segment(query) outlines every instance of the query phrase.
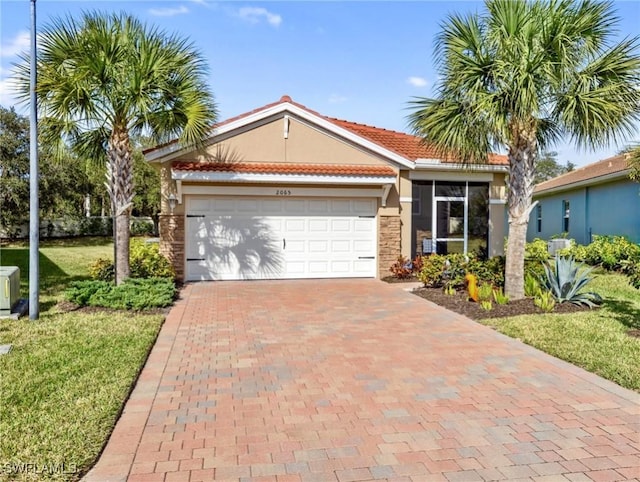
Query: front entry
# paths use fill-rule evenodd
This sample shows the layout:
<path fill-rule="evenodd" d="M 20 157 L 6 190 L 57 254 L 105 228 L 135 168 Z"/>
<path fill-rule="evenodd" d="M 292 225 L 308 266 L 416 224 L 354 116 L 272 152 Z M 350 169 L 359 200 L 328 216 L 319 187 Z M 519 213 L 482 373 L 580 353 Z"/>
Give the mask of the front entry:
<path fill-rule="evenodd" d="M 433 230 L 435 234 L 433 242 L 436 247 L 436 252 L 440 254 L 467 253 L 467 227 L 468 225 L 465 198 L 451 197 L 452 198 L 440 197 L 436 197 L 434 205 L 435 213 L 433 217 L 435 226 Z"/>
<path fill-rule="evenodd" d="M 413 181 L 412 202 L 412 244 L 413 250 L 412 255 L 468 253 L 475 253 L 482 257 L 486 257 L 488 242 L 488 183 L 470 182 L 430 181 Z"/>

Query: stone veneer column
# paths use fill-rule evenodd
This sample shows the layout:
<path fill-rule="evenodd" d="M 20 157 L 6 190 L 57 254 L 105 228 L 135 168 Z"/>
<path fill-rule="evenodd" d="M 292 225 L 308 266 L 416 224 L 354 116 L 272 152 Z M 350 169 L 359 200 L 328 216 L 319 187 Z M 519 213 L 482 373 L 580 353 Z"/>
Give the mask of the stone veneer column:
<path fill-rule="evenodd" d="M 173 266 L 175 271 L 177 280 L 183 282 L 185 275 L 184 241 L 185 239 L 185 220 L 184 215 L 178 214 L 171 215 L 169 214 L 161 214 L 159 223 L 160 237 L 160 252 L 169 259 Z"/>
<path fill-rule="evenodd" d="M 381 278 L 391 275 L 389 269 L 394 262 L 396 262 L 401 253 L 401 221 L 400 216 L 379 216 L 379 232 L 378 236 L 379 240 L 378 255 L 378 269 L 379 277 Z"/>

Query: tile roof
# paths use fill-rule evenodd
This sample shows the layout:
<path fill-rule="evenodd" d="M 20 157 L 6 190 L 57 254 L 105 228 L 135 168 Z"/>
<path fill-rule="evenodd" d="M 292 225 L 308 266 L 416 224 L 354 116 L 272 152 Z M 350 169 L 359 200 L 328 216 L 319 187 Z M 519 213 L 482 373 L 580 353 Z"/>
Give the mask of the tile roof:
<path fill-rule="evenodd" d="M 283 103 L 288 103 L 293 105 L 340 127 L 346 129 L 412 161 L 423 158 L 428 159 L 441 159 L 445 162 L 460 162 L 454 158 L 442 159 L 434 147 L 424 143 L 418 136 L 400 132 L 325 116 L 303 105 L 293 101 L 288 95 L 284 95 L 276 102 L 270 103 L 253 110 L 225 120 L 214 125 L 214 129 L 239 120 L 259 112 L 276 106 Z M 490 154 L 488 163 L 494 165 L 507 165 L 508 161 L 506 155 Z M 170 142 L 142 151 L 146 154 L 175 143 L 179 141 L 174 140 Z"/>
<path fill-rule="evenodd" d="M 414 135 L 386 129 L 323 116 L 324 118 L 377 144 L 401 155 L 413 161 L 420 159 L 440 159 L 444 162 L 459 162 L 459 160 L 452 157 L 443 158 L 437 151 L 434 146 L 424 143 L 420 137 Z M 508 164 L 507 157 L 502 155 L 490 154 L 489 159 L 489 164 Z"/>
<path fill-rule="evenodd" d="M 559 176 L 536 185 L 534 189 L 534 193 L 539 193 L 586 181 L 590 181 L 597 182 L 599 178 L 613 174 L 620 173 L 621 177 L 629 168 L 627 155 L 618 155 L 579 168 Z"/>
<path fill-rule="evenodd" d="M 389 166 L 353 165 L 307 164 L 273 163 L 226 163 L 204 162 L 177 162 L 172 165 L 173 170 L 178 171 L 217 172 L 250 173 L 255 174 L 290 174 L 313 175 L 342 176 L 395 176 L 396 172 Z"/>

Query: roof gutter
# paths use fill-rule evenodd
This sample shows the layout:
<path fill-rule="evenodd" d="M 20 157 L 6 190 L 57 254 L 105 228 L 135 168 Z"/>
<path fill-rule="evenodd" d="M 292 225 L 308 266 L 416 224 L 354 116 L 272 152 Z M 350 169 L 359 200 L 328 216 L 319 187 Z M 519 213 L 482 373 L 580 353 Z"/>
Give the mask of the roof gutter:
<path fill-rule="evenodd" d="M 443 162 L 439 159 L 425 158 L 420 158 L 415 161 L 415 169 L 427 169 L 446 170 L 457 171 L 464 170 L 472 172 L 508 172 L 509 168 L 507 165 L 494 164 L 458 163 L 453 163 Z"/>
<path fill-rule="evenodd" d="M 630 168 L 624 170 L 580 181 L 573 183 L 569 183 L 546 189 L 538 190 L 534 190 L 533 196 L 553 194 L 557 192 L 566 191 L 583 187 L 601 184 L 618 179 L 627 178 L 630 172 Z"/>

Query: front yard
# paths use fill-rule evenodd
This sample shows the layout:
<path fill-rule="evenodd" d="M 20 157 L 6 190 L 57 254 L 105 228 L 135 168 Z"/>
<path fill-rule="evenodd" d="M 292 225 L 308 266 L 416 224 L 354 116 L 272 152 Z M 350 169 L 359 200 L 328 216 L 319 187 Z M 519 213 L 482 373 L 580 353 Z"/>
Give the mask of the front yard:
<path fill-rule="evenodd" d="M 596 276 L 589 288 L 603 296 L 604 302 L 600 309 L 561 314 L 522 315 L 514 317 L 482 320 L 485 324 L 496 327 L 502 333 L 522 341 L 550 354 L 574 364 L 632 390 L 640 391 L 640 339 L 634 330 L 640 329 L 640 292 L 629 284 L 627 277 L 619 274 L 601 274 Z"/>
<path fill-rule="evenodd" d="M 41 245 L 41 316 L 39 321 L 31 322 L 26 317 L 18 321 L 0 320 L 0 344 L 13 343 L 13 350 L 0 358 L 0 479 L 31 480 L 42 479 L 77 480 L 93 465 L 108 437 L 132 386 L 161 327 L 165 315 L 91 309 L 68 311 L 62 309 L 63 290 L 72 281 L 88 278 L 88 265 L 98 257 L 111 257 L 113 246 L 108 240 L 92 239 L 80 241 L 50 242 Z M 640 305 L 640 294 L 621 274 L 598 274 L 590 287 L 605 299 L 600 309 L 552 313 L 477 319 L 501 332 L 633 390 L 640 391 Z M 22 275 L 22 297 L 28 297 L 28 248 L 21 246 L 0 248 L 0 265 L 19 265 Z"/>
<path fill-rule="evenodd" d="M 40 320 L 31 323 L 26 316 L 18 321 L 0 319 L 0 344 L 13 343 L 12 352 L 0 358 L 0 479 L 33 480 L 47 479 L 76 480 L 93 464 L 107 439 L 131 388 L 161 327 L 165 315 L 83 310 L 64 312 L 57 305 L 62 299 L 62 290 L 70 281 L 88 278 L 87 266 L 96 258 L 112 256 L 113 246 L 109 241 L 94 239 L 81 242 L 64 242 L 42 243 L 40 263 L 41 275 Z M 20 246 L 0 248 L 0 265 L 20 266 L 22 278 L 22 297 L 28 297 L 28 248 Z"/>

